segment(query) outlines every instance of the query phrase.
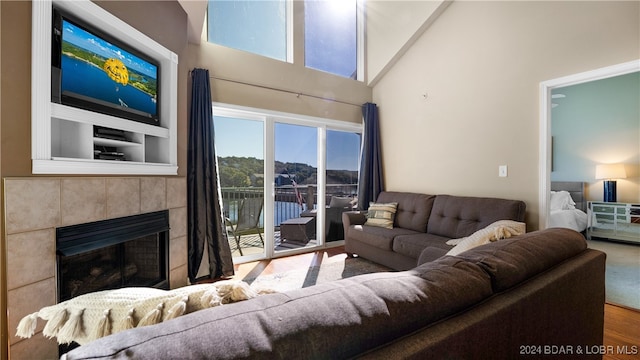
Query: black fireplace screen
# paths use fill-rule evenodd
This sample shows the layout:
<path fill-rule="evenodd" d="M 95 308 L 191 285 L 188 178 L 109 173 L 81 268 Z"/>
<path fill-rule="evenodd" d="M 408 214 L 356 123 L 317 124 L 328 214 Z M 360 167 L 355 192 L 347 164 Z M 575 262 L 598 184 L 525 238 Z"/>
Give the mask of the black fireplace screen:
<path fill-rule="evenodd" d="M 59 228 L 56 231 L 58 279 L 58 301 L 64 301 L 85 293 L 131 286 L 147 286 L 168 289 L 168 243 L 169 215 L 167 210 Z"/>

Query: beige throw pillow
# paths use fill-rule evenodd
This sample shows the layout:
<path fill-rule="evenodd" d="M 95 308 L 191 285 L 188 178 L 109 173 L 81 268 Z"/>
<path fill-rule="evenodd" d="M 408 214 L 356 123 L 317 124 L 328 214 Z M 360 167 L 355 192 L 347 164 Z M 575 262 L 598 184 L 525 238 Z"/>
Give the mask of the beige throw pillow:
<path fill-rule="evenodd" d="M 397 211 L 398 202 L 388 203 L 375 203 L 371 202 L 369 207 L 367 215 L 367 220 L 364 225 L 381 227 L 389 229 L 392 229 L 393 227 L 395 215 Z"/>

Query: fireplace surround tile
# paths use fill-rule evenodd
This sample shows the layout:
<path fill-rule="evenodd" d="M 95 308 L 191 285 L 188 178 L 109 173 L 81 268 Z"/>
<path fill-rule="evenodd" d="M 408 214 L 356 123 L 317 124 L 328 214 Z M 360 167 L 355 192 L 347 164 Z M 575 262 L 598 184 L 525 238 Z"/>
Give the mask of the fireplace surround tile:
<path fill-rule="evenodd" d="M 106 218 L 106 178 L 71 178 L 62 180 L 61 210 L 62 214 L 62 225 L 71 225 L 102 220 Z"/>
<path fill-rule="evenodd" d="M 187 264 L 181 266 L 170 271 L 170 288 L 173 289 L 189 285 L 187 280 L 188 278 Z"/>
<path fill-rule="evenodd" d="M 136 178 L 108 178 L 106 183 L 107 199 L 107 218 L 113 218 L 132 215 L 139 214 L 141 206 L 140 199 L 140 179 Z"/>
<path fill-rule="evenodd" d="M 9 290 L 7 295 L 8 315 L 9 339 L 11 344 L 18 342 L 30 342 L 31 339 L 23 339 L 15 336 L 15 330 L 20 320 L 25 316 L 37 311 L 43 307 L 52 305 L 56 303 L 56 284 L 54 276 L 42 281 L 12 290 Z M 45 322 L 38 321 L 38 325 L 36 332 L 42 331 Z"/>
<path fill-rule="evenodd" d="M 170 209 L 170 238 L 175 238 L 187 235 L 187 207 L 177 208 Z"/>
<path fill-rule="evenodd" d="M 56 342 L 46 338 L 40 333 L 35 335 L 28 341 L 23 341 L 11 346 L 11 357 L 14 359 L 32 359 L 53 360 L 57 360 L 58 346 Z M 35 354 L 39 355 L 36 358 Z"/>
<path fill-rule="evenodd" d="M 185 178 L 171 178 L 167 180 L 167 207 L 171 208 L 186 207 L 187 205 L 187 197 L 185 196 L 187 193 L 187 186 Z"/>
<path fill-rule="evenodd" d="M 7 234 L 11 234 L 20 232 L 53 227 L 57 225 L 60 221 L 60 180 L 54 179 L 38 179 L 34 180 L 16 179 L 5 179 L 5 216 L 6 221 L 5 225 Z"/>
<path fill-rule="evenodd" d="M 55 264 L 56 260 L 55 247 L 55 233 L 54 229 L 46 229 L 9 235 L 7 237 L 7 268 L 11 270 L 12 276 L 7 278 L 7 288 L 10 290 L 33 283 L 37 282 L 50 277 L 55 273 Z"/>
<path fill-rule="evenodd" d="M 188 256 L 187 239 L 186 235 L 181 237 L 170 239 L 169 250 L 171 255 L 169 263 L 169 268 L 173 269 L 186 264 L 186 262 Z"/>
<path fill-rule="evenodd" d="M 166 178 L 159 178 L 151 177 L 149 178 L 141 178 L 141 193 L 140 197 L 141 201 L 141 212 L 143 213 L 167 209 L 166 194 Z M 184 196 L 186 202 L 186 191 L 181 195 Z"/>

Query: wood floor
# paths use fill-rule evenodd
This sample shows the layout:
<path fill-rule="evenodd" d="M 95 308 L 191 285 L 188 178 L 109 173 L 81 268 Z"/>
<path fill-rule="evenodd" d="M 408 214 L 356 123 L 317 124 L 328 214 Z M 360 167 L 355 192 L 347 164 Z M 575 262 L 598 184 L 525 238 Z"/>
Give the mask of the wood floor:
<path fill-rule="evenodd" d="M 602 360 L 640 359 L 640 311 L 635 310 L 611 304 L 605 304 L 604 334 L 604 339 L 605 353 Z"/>
<path fill-rule="evenodd" d="M 613 360 L 640 359 L 640 311 L 611 304 L 605 304 L 604 334 L 603 345 L 604 343 L 603 360 Z M 342 246 L 309 253 L 269 260 L 265 260 L 235 265 L 236 279 L 242 279 L 246 277 L 255 277 L 259 274 L 265 275 L 312 267 L 324 262 L 343 261 L 347 257 Z"/>

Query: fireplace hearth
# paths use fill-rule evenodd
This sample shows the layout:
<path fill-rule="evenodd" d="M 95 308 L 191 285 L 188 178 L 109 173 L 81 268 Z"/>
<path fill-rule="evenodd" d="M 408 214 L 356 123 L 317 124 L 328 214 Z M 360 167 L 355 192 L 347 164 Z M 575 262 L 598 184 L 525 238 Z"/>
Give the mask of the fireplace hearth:
<path fill-rule="evenodd" d="M 160 211 L 58 228 L 56 230 L 58 301 L 61 302 L 86 293 L 132 286 L 144 286 L 168 289 L 168 251 L 169 211 Z"/>

